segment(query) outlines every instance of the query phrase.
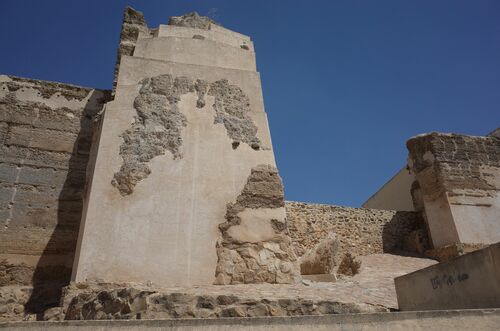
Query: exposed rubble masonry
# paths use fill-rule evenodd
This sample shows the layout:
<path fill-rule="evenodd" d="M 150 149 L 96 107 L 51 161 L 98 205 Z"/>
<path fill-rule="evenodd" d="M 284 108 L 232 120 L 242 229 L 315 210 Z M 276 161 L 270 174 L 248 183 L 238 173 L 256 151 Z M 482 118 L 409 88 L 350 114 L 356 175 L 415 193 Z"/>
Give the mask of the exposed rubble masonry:
<path fill-rule="evenodd" d="M 131 194 L 139 181 L 147 177 L 152 172 L 147 163 L 156 156 L 164 155 L 167 150 L 173 155 L 174 159 L 182 157 L 181 148 L 182 142 L 181 131 L 187 124 L 186 118 L 178 108 L 178 103 L 182 95 L 190 92 L 197 93 L 198 97 L 196 107 L 202 109 L 205 105 L 205 95 L 215 96 L 213 107 L 216 113 L 214 123 L 224 125 L 228 135 L 233 141 L 233 148 L 237 148 L 240 142 L 248 143 L 254 150 L 260 150 L 260 140 L 256 137 L 257 128 L 248 114 L 250 110 L 250 104 L 249 99 L 239 87 L 232 85 L 225 79 L 209 83 L 203 80 L 193 80 L 186 77 L 175 77 L 165 74 L 142 80 L 140 91 L 134 102 L 134 106 L 137 112 L 137 116 L 132 126 L 121 135 L 124 140 L 120 148 L 120 154 L 124 160 L 120 169 L 114 176 L 112 183 L 120 192 L 124 196 Z"/>
<path fill-rule="evenodd" d="M 246 184 L 234 203 L 229 203 L 227 207 L 226 221 L 219 226 L 222 236 L 221 241 L 217 243 L 217 249 L 218 261 L 216 271 L 216 284 L 263 283 L 292 283 L 296 281 L 298 276 L 297 260 L 294 253 L 286 224 L 282 183 L 276 168 L 270 165 L 260 165 L 253 168 Z"/>
<path fill-rule="evenodd" d="M 210 30 L 211 24 L 218 24 L 210 18 L 204 16 L 200 16 L 197 12 L 192 12 L 185 15 L 176 17 L 177 16 L 170 17 L 168 24 L 169 25 L 184 27 L 201 29 L 206 30 Z"/>

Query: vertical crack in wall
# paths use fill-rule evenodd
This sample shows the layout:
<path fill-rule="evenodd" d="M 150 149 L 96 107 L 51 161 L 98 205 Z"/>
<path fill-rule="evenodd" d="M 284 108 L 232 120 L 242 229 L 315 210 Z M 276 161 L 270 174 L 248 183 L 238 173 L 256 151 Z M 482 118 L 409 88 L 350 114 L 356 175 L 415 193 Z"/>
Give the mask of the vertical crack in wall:
<path fill-rule="evenodd" d="M 218 261 L 216 269 L 216 284 L 263 283 L 294 283 L 299 276 L 297 260 L 292 248 L 291 241 L 286 224 L 284 205 L 284 196 L 282 183 L 276 168 L 270 165 L 260 165 L 253 168 L 245 186 L 235 202 L 227 204 L 226 221 L 218 226 L 223 236 L 217 244 Z"/>
<path fill-rule="evenodd" d="M 164 155 L 166 151 L 170 151 L 175 159 L 182 157 L 181 151 L 182 139 L 181 134 L 182 128 L 187 125 L 186 117 L 180 112 L 177 105 L 182 95 L 190 92 L 197 93 L 198 97 L 196 107 L 202 109 L 205 105 L 205 95 L 213 96 L 215 101 L 213 107 L 216 113 L 214 124 L 224 124 L 228 135 L 233 141 L 233 148 L 237 148 L 240 142 L 246 143 L 255 150 L 260 150 L 260 140 L 256 137 L 257 128 L 249 116 L 250 106 L 249 98 L 239 87 L 232 85 L 225 79 L 210 83 L 199 79 L 195 81 L 186 77 L 173 78 L 171 75 L 165 74 L 142 80 L 139 94 L 134 101 L 134 106 L 137 112 L 135 120 L 131 127 L 122 134 L 123 142 L 120 148 L 120 154 L 124 160 L 120 169 L 114 176 L 112 183 L 120 192 L 122 196 L 130 195 L 139 181 L 146 178 L 152 172 L 147 163 L 157 156 Z"/>

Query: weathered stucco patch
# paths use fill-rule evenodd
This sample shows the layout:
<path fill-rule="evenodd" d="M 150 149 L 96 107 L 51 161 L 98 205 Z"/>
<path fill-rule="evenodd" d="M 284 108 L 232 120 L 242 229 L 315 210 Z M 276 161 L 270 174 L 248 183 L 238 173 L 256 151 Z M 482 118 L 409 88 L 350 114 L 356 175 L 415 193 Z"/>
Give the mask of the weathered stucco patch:
<path fill-rule="evenodd" d="M 184 77 L 173 78 L 169 75 L 161 75 L 141 81 L 142 86 L 139 93 L 134 102 L 134 106 L 137 112 L 137 116 L 131 128 L 125 131 L 122 135 L 124 141 L 120 148 L 120 154 L 124 161 L 119 171 L 114 176 L 112 184 L 117 187 L 122 195 L 128 195 L 132 193 L 135 186 L 139 181 L 147 177 L 151 172 L 148 162 L 155 157 L 164 154 L 167 150 L 171 152 L 174 158 L 180 157 L 180 147 L 182 143 L 181 128 L 186 126 L 186 118 L 176 107 L 181 95 L 195 90 L 191 81 Z"/>
<path fill-rule="evenodd" d="M 165 74 L 142 80 L 139 93 L 134 102 L 134 106 L 137 112 L 137 116 L 132 126 L 121 135 L 124 140 L 120 148 L 120 154 L 124 160 L 120 169 L 114 176 L 112 183 L 120 192 L 122 196 L 130 195 L 139 181 L 147 177 L 152 172 L 147 163 L 157 156 L 164 155 L 167 150 L 172 153 L 174 159 L 182 157 L 180 148 L 182 144 L 181 130 L 187 125 L 186 117 L 179 111 L 177 103 L 182 95 L 190 92 L 197 93 L 198 97 L 196 107 L 202 109 L 205 105 L 205 95 L 214 96 L 214 108 L 216 112 L 214 123 L 224 124 L 229 137 L 233 139 L 233 147 L 241 142 L 247 143 L 255 150 L 260 149 L 260 140 L 256 137 L 257 128 L 248 115 L 250 108 L 249 99 L 239 87 L 232 85 L 226 80 L 221 80 L 211 83 L 199 79 L 195 81 L 186 77 L 175 77 Z"/>
<path fill-rule="evenodd" d="M 227 204 L 226 221 L 218 226 L 222 234 L 222 239 L 217 245 L 218 262 L 216 270 L 216 284 L 261 283 L 294 283 L 299 276 L 297 260 L 292 248 L 286 225 L 282 182 L 275 167 L 268 165 L 260 165 L 253 168 L 246 184 L 235 203 Z M 260 230 L 256 231 L 257 226 Z"/>
<path fill-rule="evenodd" d="M 215 123 L 223 123 L 230 138 L 234 141 L 233 146 L 241 142 L 246 143 L 256 150 L 260 149 L 260 141 L 256 136 L 257 132 L 257 128 L 248 114 L 250 111 L 250 102 L 248 96 L 237 86 L 229 84 L 228 80 L 222 79 L 211 84 L 208 94 L 215 97 L 215 103 L 213 106 L 217 114 L 215 118 Z"/>

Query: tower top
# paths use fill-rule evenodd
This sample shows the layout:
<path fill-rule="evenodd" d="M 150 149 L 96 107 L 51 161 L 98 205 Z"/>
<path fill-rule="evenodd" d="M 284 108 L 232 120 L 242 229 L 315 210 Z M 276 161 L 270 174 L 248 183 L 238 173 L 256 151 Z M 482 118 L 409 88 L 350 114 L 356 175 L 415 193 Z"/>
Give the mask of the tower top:
<path fill-rule="evenodd" d="M 185 27 L 201 29 L 205 30 L 209 30 L 212 24 L 219 25 L 218 23 L 208 17 L 204 16 L 201 16 L 195 11 L 181 16 L 174 16 L 170 17 L 168 24 L 169 25 Z"/>

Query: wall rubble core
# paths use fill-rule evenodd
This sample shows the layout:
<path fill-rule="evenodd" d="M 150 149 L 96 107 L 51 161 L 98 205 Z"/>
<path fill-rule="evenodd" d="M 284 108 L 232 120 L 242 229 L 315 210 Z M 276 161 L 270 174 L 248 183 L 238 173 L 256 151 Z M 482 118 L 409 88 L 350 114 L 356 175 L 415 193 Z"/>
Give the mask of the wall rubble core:
<path fill-rule="evenodd" d="M 235 203 L 227 204 L 226 221 L 218 226 L 222 234 L 222 239 L 217 246 L 218 260 L 215 283 L 221 285 L 245 283 L 295 283 L 299 278 L 295 255 L 287 229 L 286 220 L 284 216 L 284 194 L 281 179 L 276 168 L 270 165 L 260 165 L 251 169 L 251 173 L 245 186 Z"/>
<path fill-rule="evenodd" d="M 194 81 L 186 77 L 176 77 L 166 74 L 144 79 L 140 83 L 141 87 L 138 95 L 134 101 L 134 107 L 138 113 L 132 126 L 121 134 L 124 141 L 120 148 L 120 154 L 124 160 L 119 172 L 115 173 L 112 184 L 117 187 L 122 195 L 131 194 L 137 182 L 147 177 L 152 172 L 146 164 L 154 157 L 165 154 L 167 150 L 172 154 L 174 159 L 182 157 L 181 152 L 182 141 L 181 131 L 187 124 L 186 117 L 178 109 L 177 104 L 182 95 L 191 92 L 196 92 L 198 96 L 196 107 L 202 109 L 205 105 L 205 95 L 215 96 L 213 107 L 217 114 L 214 119 L 215 124 L 222 123 L 225 127 L 229 137 L 233 139 L 232 146 L 237 149 L 241 141 L 248 144 L 254 149 L 258 151 L 260 140 L 256 137 L 257 128 L 247 114 L 250 110 L 248 98 L 238 86 L 229 84 L 227 80 L 221 80 L 211 83 L 198 79 Z"/>

